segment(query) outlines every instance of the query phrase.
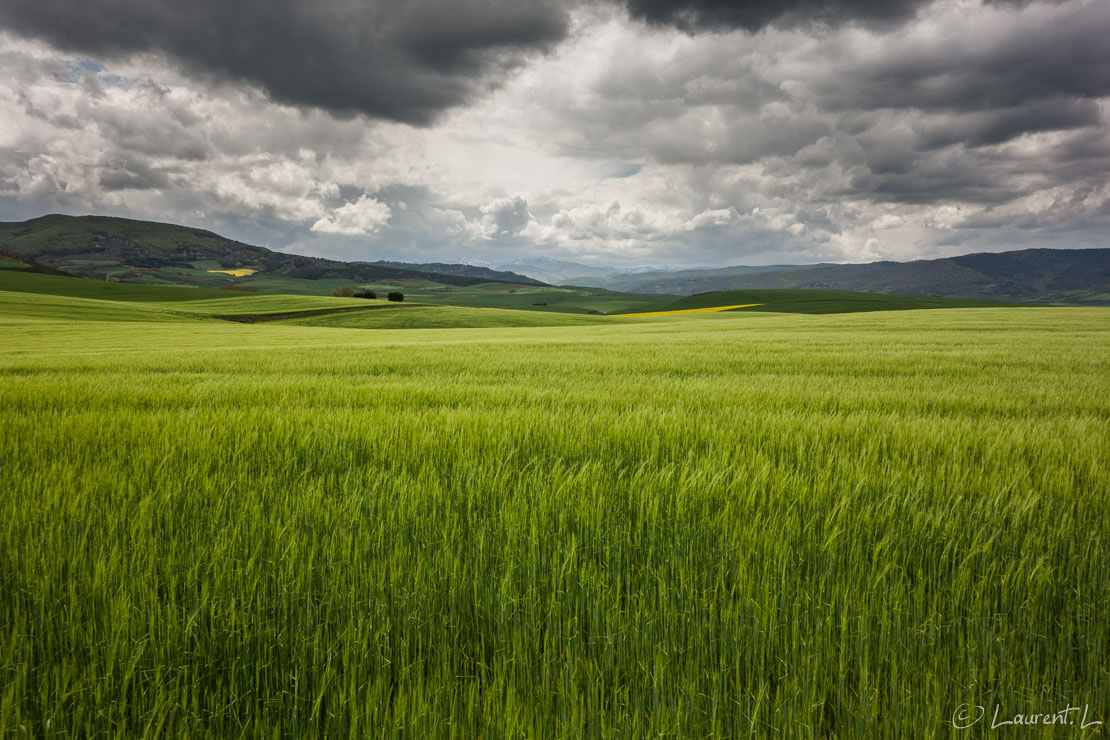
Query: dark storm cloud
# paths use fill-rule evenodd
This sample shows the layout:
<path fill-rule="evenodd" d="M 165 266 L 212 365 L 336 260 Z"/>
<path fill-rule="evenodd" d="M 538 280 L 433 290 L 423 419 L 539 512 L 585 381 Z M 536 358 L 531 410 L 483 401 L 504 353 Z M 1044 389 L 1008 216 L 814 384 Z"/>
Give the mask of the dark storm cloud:
<path fill-rule="evenodd" d="M 1105 34 L 1110 25 L 1110 4 L 1094 2 L 1075 6 L 1041 19 L 1041 23 L 1017 23 L 1004 25 L 1006 17 L 997 18 L 1001 27 L 983 30 L 982 34 L 962 34 L 960 38 L 919 40 L 894 38 L 873 54 L 861 56 L 850 64 L 839 63 L 829 66 L 827 75 L 813 86 L 825 110 L 852 110 L 888 108 L 912 108 L 935 111 L 969 111 L 1014 107 L 1045 98 L 1095 98 L 1110 94 L 1110 45 Z"/>
<path fill-rule="evenodd" d="M 881 201 L 931 203 L 957 200 L 981 204 L 1001 204 L 1039 190 L 1104 182 L 1110 152 L 1102 101 L 1110 92 L 1110 46 L 1105 41 L 1110 22 L 1110 6 L 1105 3 L 1072 3 L 1024 19 L 1006 14 L 992 16 L 996 25 L 948 34 L 938 40 L 893 36 L 866 54 L 830 65 L 807 86 L 812 99 L 822 109 L 840 116 L 839 130 L 850 133 L 859 157 L 843 148 L 840 159 L 851 174 L 852 191 Z M 1035 150 L 1009 147 L 1023 136 L 1056 133 L 1056 144 L 1040 143 Z"/>
<path fill-rule="evenodd" d="M 446 108 L 465 103 L 502 74 L 521 63 L 524 53 L 547 49 L 567 34 L 566 10 L 547 2 L 514 3 L 510 0 L 426 0 L 411 2 L 331 0 L 309 3 L 292 0 L 192 0 L 186 3 L 175 0 L 6 0 L 0 4 L 0 27 L 45 40 L 61 49 L 100 58 L 116 58 L 144 52 L 164 53 L 196 73 L 255 84 L 277 101 L 325 109 L 339 115 L 361 114 L 425 125 Z"/>
<path fill-rule="evenodd" d="M 187 160 L 204 160 L 211 156 L 212 148 L 195 122 L 182 121 L 172 116 L 173 110 L 155 109 L 144 111 L 121 111 L 108 107 L 98 107 L 85 104 L 77 106 L 80 117 L 86 124 L 95 123 L 106 138 L 121 148 L 146 156 L 165 157 Z"/>
<path fill-rule="evenodd" d="M 670 25 L 688 31 L 741 29 L 754 32 L 772 24 L 789 25 L 816 23 L 836 24 L 853 21 L 871 24 L 889 24 L 911 18 L 920 6 L 927 4 L 929 0 L 630 0 L 627 4 L 632 17 L 657 25 Z"/>
<path fill-rule="evenodd" d="M 626 5 L 631 16 L 654 25 L 672 26 L 687 32 L 741 30 L 756 32 L 772 25 L 785 27 L 823 25 L 834 26 L 851 23 L 877 27 L 889 27 L 912 19 L 920 8 L 929 4 L 934 0 L 627 0 Z M 985 4 L 1006 7 L 1024 7 L 1035 0 L 986 0 Z"/>
<path fill-rule="evenodd" d="M 1059 131 L 1098 125 L 1101 121 L 1101 115 L 1097 101 L 1087 99 L 1065 98 L 1049 98 L 1015 107 L 991 111 L 981 111 L 950 117 L 942 116 L 921 126 L 921 145 L 925 148 L 938 148 L 961 142 L 971 147 L 986 146 L 1005 142 L 1023 134 L 1047 131 Z"/>
<path fill-rule="evenodd" d="M 787 25 L 787 10 L 810 9 L 812 17 L 846 21 L 876 19 L 884 12 L 865 4 L 807 4 L 663 3 L 635 0 L 632 11 L 655 22 L 685 26 L 694 40 L 664 61 L 614 69 L 594 83 L 600 94 L 580 110 L 562 113 L 572 131 L 584 132 L 604 151 L 666 164 L 717 165 L 760 163 L 764 177 L 758 192 L 774 194 L 777 182 L 796 191 L 782 194 L 789 201 L 803 193 L 810 203 L 854 199 L 873 203 L 924 205 L 962 201 L 987 207 L 1014 202 L 1041 190 L 1063 190 L 1102 183 L 1110 155 L 1104 99 L 1110 94 L 1110 3 L 1036 3 L 995 2 L 983 7 L 923 4 L 915 22 L 863 33 L 853 31 L 797 32 L 809 40 L 791 52 L 775 45 L 784 35 L 700 34 L 699 30 L 755 29 L 758 24 L 728 13 L 761 12 L 769 24 Z M 581 140 L 570 139 L 568 149 L 588 150 Z"/>
<path fill-rule="evenodd" d="M 915 159 L 906 168 L 862 168 L 857 170 L 851 180 L 851 189 L 844 192 L 845 196 L 858 196 L 869 193 L 880 201 L 911 204 L 958 201 L 981 204 L 1003 203 L 1023 195 L 1023 188 L 1000 177 L 999 168 L 989 161 L 980 162 L 983 166 L 977 168 L 965 157 L 952 153 L 945 156 Z"/>
<path fill-rule="evenodd" d="M 1001 205 L 1035 192 L 1063 188 L 1076 192 L 1104 188 L 1110 166 L 1110 135 L 1096 127 L 1086 127 L 1064 135 L 1059 144 L 1038 149 L 1035 154 L 1021 155 L 993 146 L 972 147 L 961 145 L 930 151 L 918 150 L 902 139 L 904 132 L 877 133 L 877 128 L 857 140 L 863 151 L 863 161 L 842 160 L 850 174 L 850 187 L 839 194 L 844 197 L 867 195 L 877 201 L 913 204 L 961 202 L 986 206 Z M 1056 209 L 1062 213 L 1070 210 L 1070 204 L 1057 198 Z"/>
<path fill-rule="evenodd" d="M 145 159 L 138 157 L 132 157 L 127 159 L 106 162 L 99 170 L 98 181 L 100 187 L 107 191 L 126 190 L 141 190 L 163 188 L 169 186 L 169 178 L 166 172 L 154 167 Z"/>

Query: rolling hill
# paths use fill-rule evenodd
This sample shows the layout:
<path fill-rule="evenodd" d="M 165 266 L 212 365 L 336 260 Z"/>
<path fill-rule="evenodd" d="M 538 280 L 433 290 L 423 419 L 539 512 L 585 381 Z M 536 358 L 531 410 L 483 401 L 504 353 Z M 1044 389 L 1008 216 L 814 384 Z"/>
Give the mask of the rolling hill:
<path fill-rule="evenodd" d="M 407 291 L 403 302 L 299 293 L 256 293 L 142 283 L 123 283 L 84 279 L 70 275 L 43 274 L 13 260 L 0 260 L 0 314 L 85 320 L 136 321 L 159 320 L 220 320 L 246 324 L 283 323 L 350 328 L 411 328 L 567 326 L 614 322 L 607 314 L 638 307 L 645 308 L 675 300 L 678 296 L 622 294 L 603 290 L 487 283 L 464 287 L 430 284 Z M 394 285 L 378 285 L 379 295 Z"/>
<path fill-rule="evenodd" d="M 311 292 L 327 292 L 339 284 L 359 284 L 383 280 L 417 280 L 464 287 L 489 282 L 542 285 L 539 281 L 516 274 L 487 270 L 477 273 L 450 269 L 463 266 L 443 265 L 443 273 L 416 265 L 398 265 L 383 263 L 354 263 L 282 253 L 228 239 L 212 232 L 184 226 L 110 217 L 49 215 L 23 222 L 0 222 L 0 250 L 8 254 L 22 256 L 47 267 L 78 276 L 113 281 L 213 287 L 235 286 L 244 289 L 283 290 L 292 286 L 272 283 L 276 281 L 324 281 Z"/>
<path fill-rule="evenodd" d="M 756 312 L 822 314 L 833 314 L 878 311 L 956 308 L 1016 307 L 1022 305 L 1011 302 L 993 302 L 937 297 L 826 290 L 796 290 L 768 289 L 763 290 L 723 291 L 698 294 L 667 303 L 657 304 L 643 311 L 628 312 L 624 315 L 658 316 L 662 315 L 710 312 Z"/>
<path fill-rule="evenodd" d="M 244 293 L 143 284 L 116 283 L 36 273 L 11 265 L 0 267 L 0 321 L 149 322 L 210 323 L 214 322 L 352 329 L 421 329 L 559 327 L 617 324 L 634 320 L 601 315 L 595 310 L 527 310 L 524 305 L 504 308 L 473 305 L 453 305 L 435 301 L 407 300 L 402 302 L 310 295 Z M 547 288 L 565 293 L 571 300 L 580 294 L 574 290 Z"/>

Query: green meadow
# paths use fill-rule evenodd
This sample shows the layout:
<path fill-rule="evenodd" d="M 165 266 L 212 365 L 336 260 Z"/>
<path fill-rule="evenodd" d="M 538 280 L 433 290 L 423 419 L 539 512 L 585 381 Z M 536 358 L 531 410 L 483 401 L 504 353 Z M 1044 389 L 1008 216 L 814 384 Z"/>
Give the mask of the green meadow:
<path fill-rule="evenodd" d="M 679 298 L 673 295 L 620 293 L 597 288 L 516 285 L 503 283 L 485 283 L 464 287 L 419 280 L 408 280 L 383 283 L 359 284 L 349 280 L 301 280 L 289 278 L 252 278 L 236 281 L 243 287 L 254 289 L 257 293 L 226 289 L 220 290 L 145 282 L 113 283 L 73 277 L 27 273 L 18 269 L 23 264 L 12 262 L 7 270 L 0 262 L 0 292 L 34 293 L 133 302 L 173 303 L 201 301 L 228 301 L 235 299 L 244 302 L 269 299 L 283 301 L 293 310 L 302 307 L 306 310 L 328 304 L 330 291 L 338 286 L 374 290 L 381 298 L 375 301 L 355 300 L 356 305 L 384 305 L 387 292 L 398 291 L 405 295 L 405 302 L 439 307 L 490 308 L 525 310 L 535 314 L 560 313 L 594 315 L 653 309 L 657 305 L 669 304 Z M 553 321 L 539 320 L 538 325 L 551 325 Z"/>
<path fill-rule="evenodd" d="M 1001 707 L 1001 717 L 1089 706 L 1091 719 L 1110 719 L 1110 309 L 1012 307 L 831 313 L 755 311 L 627 318 L 423 303 L 366 308 L 366 300 L 104 284 L 8 271 L 0 278 L 0 733 L 15 737 L 733 738 L 740 737 L 979 737 L 990 733 L 986 720 L 963 732 L 951 724 L 961 705 Z M 217 316 L 324 312 L 240 324 Z M 1028 728 L 1029 736 L 1075 737 L 1074 725 Z"/>
<path fill-rule="evenodd" d="M 614 313 L 629 313 L 641 311 L 686 311 L 726 305 L 744 305 L 745 308 L 732 310 L 751 312 L 830 314 L 875 311 L 984 307 L 1011 308 L 1020 305 L 1013 303 L 993 303 L 981 301 L 928 296 L 918 296 L 826 290 L 764 289 L 754 290 L 717 291 L 663 301 L 649 307 L 643 306 L 627 311 L 618 311 Z"/>

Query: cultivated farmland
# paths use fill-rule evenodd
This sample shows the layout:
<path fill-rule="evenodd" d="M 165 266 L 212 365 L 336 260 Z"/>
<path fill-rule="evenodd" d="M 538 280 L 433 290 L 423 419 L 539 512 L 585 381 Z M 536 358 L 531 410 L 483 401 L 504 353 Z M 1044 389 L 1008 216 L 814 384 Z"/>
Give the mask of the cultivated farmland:
<path fill-rule="evenodd" d="M 440 326 L 486 326 L 482 317 L 523 313 L 490 309 L 410 306 L 252 324 L 214 320 L 231 301 L 283 311 L 359 305 L 359 300 L 271 296 L 173 301 L 153 286 L 133 301 L 0 292 L 0 727 L 6 735 L 147 737 L 931 737 L 957 734 L 950 721 L 960 704 L 999 706 L 1010 713 L 1089 705 L 1099 719 L 1110 720 L 1110 308 L 987 308 L 808 315 L 750 311 L 634 318 L 523 314 L 581 324 L 510 328 L 368 329 L 423 312 Z"/>

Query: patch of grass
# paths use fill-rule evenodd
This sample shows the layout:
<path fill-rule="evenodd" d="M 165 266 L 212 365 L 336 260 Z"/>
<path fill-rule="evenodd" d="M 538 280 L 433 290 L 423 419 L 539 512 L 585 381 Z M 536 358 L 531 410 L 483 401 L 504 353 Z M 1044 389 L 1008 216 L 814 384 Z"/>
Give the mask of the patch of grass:
<path fill-rule="evenodd" d="M 19 326 L 21 322 L 61 321 L 73 322 L 77 325 L 89 326 L 90 322 L 146 322 L 187 321 L 204 317 L 190 315 L 174 309 L 185 304 L 155 304 L 147 302 L 141 303 L 40 294 L 28 294 L 0 291 L 0 322 L 10 327 L 12 322 Z M 101 330 L 99 326 L 92 330 Z"/>
<path fill-rule="evenodd" d="M 105 266 L 109 267 L 114 266 L 119 266 L 120 264 L 117 260 L 105 259 L 86 259 L 74 258 L 72 259 L 66 260 L 66 264 L 72 265 L 100 267 Z"/>
<path fill-rule="evenodd" d="M 191 301 L 179 309 L 195 314 L 209 316 L 217 316 L 237 314 L 284 314 L 294 312 L 332 309 L 345 307 L 364 308 L 368 306 L 368 300 L 353 298 L 340 298 L 328 296 L 310 296 L 267 294 L 235 293 L 227 291 L 206 291 L 211 297 L 204 300 Z M 174 302 L 167 302 L 160 305 L 172 307 Z"/>
<path fill-rule="evenodd" d="M 360 286 L 353 281 L 342 279 L 329 279 L 311 280 L 294 278 L 272 277 L 251 277 L 236 281 L 240 284 L 256 287 L 263 292 L 305 295 L 330 295 L 333 288 L 345 286 L 356 288 Z"/>
<path fill-rule="evenodd" d="M 203 299 L 220 296 L 217 291 L 175 286 L 165 286 L 113 283 L 82 278 L 28 273 L 0 272 L 0 291 L 43 294 L 118 301 L 150 301 L 173 302 Z"/>
<path fill-rule="evenodd" d="M 289 320 L 285 323 L 307 326 L 371 329 L 473 328 L 578 326 L 613 322 L 608 318 L 560 313 L 545 314 L 540 312 L 487 308 L 473 308 L 445 305 L 423 306 L 404 303 L 378 306 L 371 310 Z"/>
<path fill-rule="evenodd" d="M 596 288 L 584 288 L 549 286 L 519 286 L 501 283 L 487 283 L 470 286 L 425 286 L 407 287 L 394 283 L 377 283 L 366 287 L 383 294 L 395 289 L 404 292 L 407 300 L 417 300 L 428 303 L 472 307 L 488 307 L 514 309 L 546 313 L 608 314 L 648 305 L 671 303 L 677 296 L 650 294 L 623 294 Z"/>

